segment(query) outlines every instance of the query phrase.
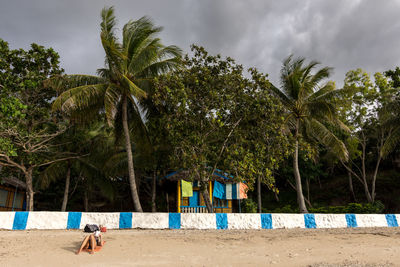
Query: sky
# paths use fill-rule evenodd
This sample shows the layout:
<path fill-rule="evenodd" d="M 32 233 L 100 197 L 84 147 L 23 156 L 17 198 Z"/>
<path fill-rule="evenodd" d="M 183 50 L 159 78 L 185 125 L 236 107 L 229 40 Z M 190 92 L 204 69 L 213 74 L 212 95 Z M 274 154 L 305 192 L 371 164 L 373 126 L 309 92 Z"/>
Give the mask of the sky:
<path fill-rule="evenodd" d="M 60 54 L 62 66 L 68 74 L 94 74 L 96 69 L 104 66 L 104 55 L 99 38 L 101 9 L 105 6 L 114 6 L 119 30 L 130 19 L 135 20 L 143 16 L 150 16 L 158 27 L 163 25 L 164 29 L 160 36 L 165 45 L 176 45 L 189 53 L 191 44 L 202 45 L 209 53 L 232 57 L 246 67 L 256 67 L 262 72 L 268 74 L 274 84 L 279 85 L 279 75 L 282 62 L 289 54 L 320 62 L 322 67 L 327 66 L 335 68 L 331 78 L 340 87 L 347 71 L 358 68 L 362 68 L 370 73 L 380 72 L 400 66 L 400 0 L 278 0 L 149 0 L 145 1 L 133 0 L 106 1 L 100 0 L 24 0 L 0 0 L 0 38 L 8 42 L 11 48 L 29 48 L 31 43 L 37 43 L 46 47 L 52 47 Z"/>

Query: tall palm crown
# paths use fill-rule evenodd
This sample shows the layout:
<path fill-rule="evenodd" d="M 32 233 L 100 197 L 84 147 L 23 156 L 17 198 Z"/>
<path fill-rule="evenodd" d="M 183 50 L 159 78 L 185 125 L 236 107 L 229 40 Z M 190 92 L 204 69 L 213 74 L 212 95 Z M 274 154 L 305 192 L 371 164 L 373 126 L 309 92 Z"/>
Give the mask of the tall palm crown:
<path fill-rule="evenodd" d="M 332 69 L 328 67 L 322 68 L 313 73 L 314 68 L 320 63 L 313 61 L 304 66 L 305 59 L 301 58 L 294 60 L 290 55 L 283 63 L 281 74 L 281 78 L 282 90 L 272 86 L 272 90 L 281 100 L 287 111 L 287 116 L 286 120 L 289 127 L 295 131 L 297 127 L 299 132 L 304 137 L 321 143 L 329 148 L 341 159 L 347 160 L 348 156 L 348 152 L 345 146 L 329 128 L 329 126 L 342 129 L 347 131 L 349 129 L 338 119 L 337 105 L 339 101 L 339 96 L 347 92 L 345 89 L 336 89 L 334 83 L 329 81 L 324 83 L 322 82 L 330 76 Z M 298 120 L 298 127 L 296 126 Z"/>
<path fill-rule="evenodd" d="M 109 123 L 112 123 L 123 96 L 127 96 L 131 102 L 132 105 L 137 106 L 133 98 L 139 99 L 146 96 L 146 89 L 151 79 L 160 74 L 178 67 L 180 63 L 181 51 L 177 46 L 164 46 L 156 35 L 163 29 L 160 27 L 155 27 L 149 18 L 143 17 L 135 21 L 130 21 L 124 25 L 122 33 L 122 43 L 120 43 L 115 34 L 116 19 L 114 15 L 114 7 L 102 9 L 101 16 L 102 20 L 101 24 L 101 34 L 100 34 L 102 45 L 105 51 L 105 62 L 106 68 L 97 69 L 98 76 L 82 75 L 67 75 L 63 80 L 62 84 L 63 90 L 68 89 L 61 94 L 53 103 L 53 108 L 58 109 L 76 116 L 83 120 L 82 113 L 86 118 L 94 112 L 99 112 L 95 108 L 104 109 L 106 115 Z"/>
<path fill-rule="evenodd" d="M 115 32 L 116 20 L 114 14 L 114 7 L 102 9 L 101 16 L 101 40 L 105 53 L 105 68 L 97 70 L 98 76 L 82 75 L 69 75 L 58 80 L 57 86 L 61 86 L 63 91 L 53 104 L 54 109 L 61 110 L 70 115 L 71 119 L 82 120 L 89 120 L 100 113 L 104 113 L 109 124 L 122 123 L 124 132 L 126 150 L 128 161 L 129 178 L 133 200 L 136 211 L 142 211 L 137 192 L 135 178 L 129 128 L 128 127 L 128 109 L 137 120 L 141 119 L 139 101 L 146 96 L 146 91 L 154 77 L 165 72 L 178 68 L 180 64 L 181 50 L 175 46 L 164 46 L 156 36 L 163 28 L 155 27 L 149 18 L 143 17 L 135 21 L 130 21 L 124 25 L 122 32 L 122 44 L 117 38 Z"/>
<path fill-rule="evenodd" d="M 306 59 L 302 58 L 294 60 L 289 56 L 283 63 L 281 71 L 281 79 L 282 89 L 271 86 L 274 93 L 281 101 L 287 111 L 286 125 L 293 130 L 296 142 L 293 158 L 293 166 L 296 185 L 297 196 L 300 212 L 307 212 L 302 191 L 301 179 L 298 164 L 298 160 L 299 140 L 301 137 L 309 141 L 321 143 L 327 147 L 342 160 L 347 160 L 348 156 L 348 152 L 344 144 L 330 129 L 334 128 L 348 129 L 337 117 L 337 97 L 345 92 L 345 89 L 336 89 L 333 82 L 322 82 L 330 76 L 331 68 L 326 67 L 318 70 L 314 73 L 314 69 L 319 63 L 313 61 L 306 65 L 304 63 Z"/>

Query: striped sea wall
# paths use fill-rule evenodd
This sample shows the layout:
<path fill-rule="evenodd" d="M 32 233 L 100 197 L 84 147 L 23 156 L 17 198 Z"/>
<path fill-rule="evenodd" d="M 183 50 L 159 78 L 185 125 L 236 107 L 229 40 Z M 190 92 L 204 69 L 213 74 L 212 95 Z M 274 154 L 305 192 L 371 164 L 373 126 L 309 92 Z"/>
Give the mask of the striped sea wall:
<path fill-rule="evenodd" d="M 400 214 L 273 214 L 217 213 L 208 214 L 204 213 L 147 213 L 125 212 L 103 213 L 71 212 L 42 212 L 0 212 L 0 229 L 15 230 L 42 229 L 83 229 L 86 224 L 93 224 L 102 225 L 110 229 L 269 229 L 292 228 L 344 228 L 367 227 L 399 227 L 398 223 Z"/>

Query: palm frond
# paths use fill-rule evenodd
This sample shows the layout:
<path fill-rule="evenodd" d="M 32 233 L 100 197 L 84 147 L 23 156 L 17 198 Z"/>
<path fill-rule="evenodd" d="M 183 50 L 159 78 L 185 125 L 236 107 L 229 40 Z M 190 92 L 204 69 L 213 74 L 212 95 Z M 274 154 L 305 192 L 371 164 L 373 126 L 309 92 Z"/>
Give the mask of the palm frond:
<path fill-rule="evenodd" d="M 117 111 L 117 105 L 120 99 L 119 88 L 112 84 L 110 84 L 107 88 L 104 97 L 104 103 L 105 113 L 107 121 L 110 126 L 112 125 Z"/>
<path fill-rule="evenodd" d="M 89 75 L 58 75 L 48 79 L 44 82 L 44 86 L 53 88 L 59 92 L 62 92 L 67 90 L 73 88 L 86 85 L 94 85 L 98 84 L 105 83 L 105 79 L 102 78 L 97 76 Z"/>
<path fill-rule="evenodd" d="M 67 162 L 65 161 L 60 161 L 49 165 L 42 173 L 41 171 L 40 187 L 43 189 L 47 188 L 50 184 L 60 178 L 65 177 L 65 176 L 67 169 Z"/>
<path fill-rule="evenodd" d="M 162 27 L 155 27 L 153 23 L 149 17 L 144 16 L 138 20 L 134 21 L 130 21 L 124 26 L 123 31 L 123 45 L 125 53 L 129 59 L 131 59 L 141 52 L 142 48 L 152 42 L 154 35 L 162 31 Z"/>
<path fill-rule="evenodd" d="M 114 7 L 112 6 L 110 7 L 104 7 L 101 12 L 101 17 L 102 21 L 100 25 L 102 34 L 105 39 L 110 41 L 111 40 L 115 40 L 115 26 L 117 22 L 114 13 Z"/>
<path fill-rule="evenodd" d="M 346 161 L 348 160 L 349 154 L 347 149 L 343 142 L 334 134 L 322 124 L 322 123 L 315 119 L 304 119 L 304 125 L 306 129 L 307 135 L 314 138 L 319 142 L 328 148 L 332 152 L 340 159 Z"/>
<path fill-rule="evenodd" d="M 131 94 L 136 98 L 138 99 L 143 98 L 147 96 L 146 92 L 144 91 L 140 88 L 133 82 L 127 77 L 124 75 L 122 75 L 123 80 L 122 81 L 124 84 L 126 88 L 128 88 L 130 94 Z"/>
<path fill-rule="evenodd" d="M 86 85 L 73 88 L 68 90 L 64 92 L 53 102 L 52 106 L 53 110 L 60 110 L 67 113 L 71 112 L 71 111 L 84 109 L 94 103 L 102 101 L 106 88 L 108 87 L 107 84 L 99 84 L 95 85 Z"/>
<path fill-rule="evenodd" d="M 386 140 L 382 148 L 380 153 L 383 158 L 387 157 L 396 147 L 399 144 L 400 140 L 400 127 L 395 127 L 391 132 L 391 133 Z"/>

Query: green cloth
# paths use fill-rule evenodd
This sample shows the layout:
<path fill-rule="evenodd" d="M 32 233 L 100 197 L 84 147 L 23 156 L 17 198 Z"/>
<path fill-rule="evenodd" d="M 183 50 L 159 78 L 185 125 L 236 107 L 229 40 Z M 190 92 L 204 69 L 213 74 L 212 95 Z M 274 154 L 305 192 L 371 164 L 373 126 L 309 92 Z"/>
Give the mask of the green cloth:
<path fill-rule="evenodd" d="M 193 192 L 192 183 L 190 182 L 186 182 L 188 181 L 180 180 L 182 181 L 181 185 L 182 183 L 182 197 L 191 197 L 193 196 Z"/>

